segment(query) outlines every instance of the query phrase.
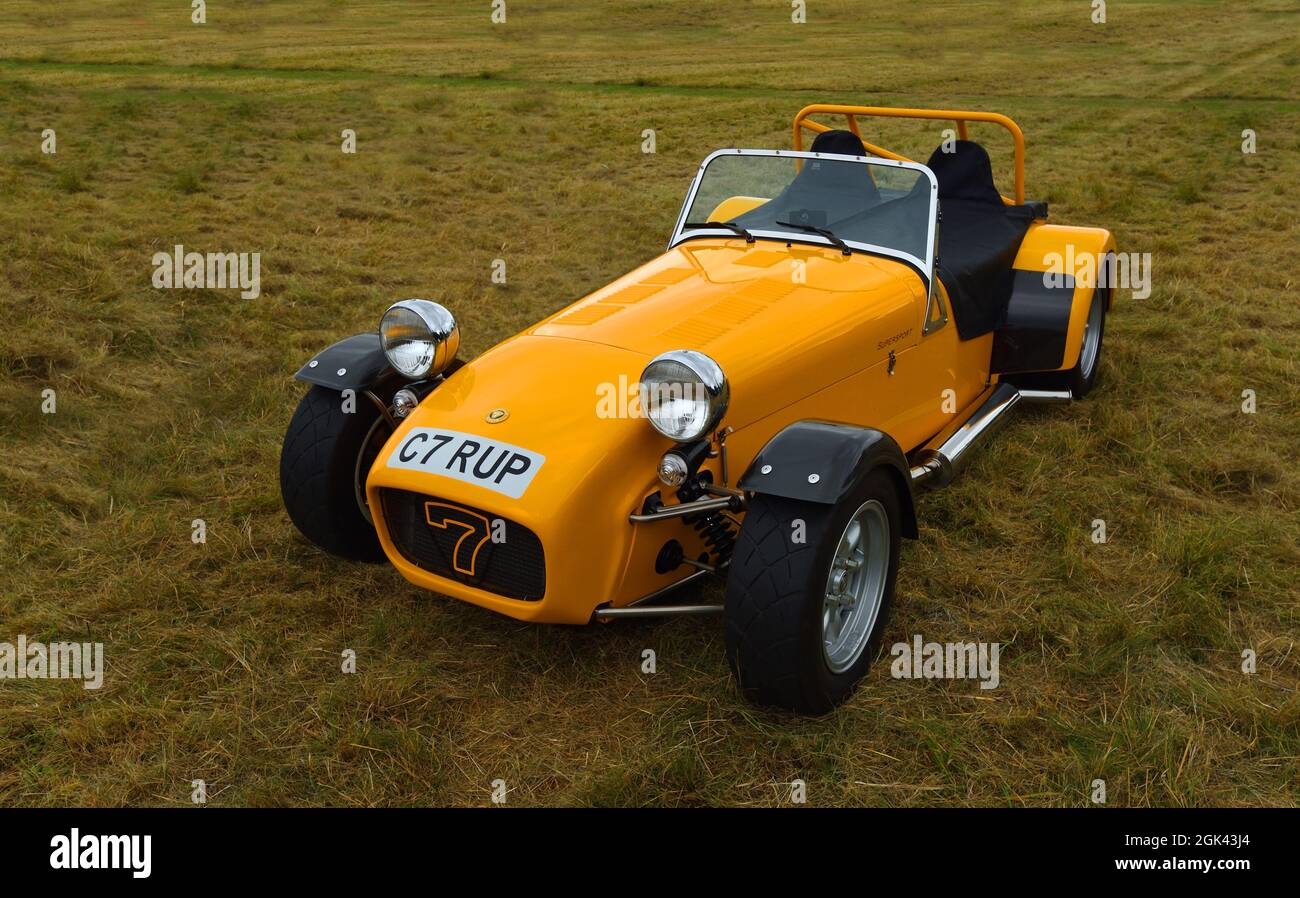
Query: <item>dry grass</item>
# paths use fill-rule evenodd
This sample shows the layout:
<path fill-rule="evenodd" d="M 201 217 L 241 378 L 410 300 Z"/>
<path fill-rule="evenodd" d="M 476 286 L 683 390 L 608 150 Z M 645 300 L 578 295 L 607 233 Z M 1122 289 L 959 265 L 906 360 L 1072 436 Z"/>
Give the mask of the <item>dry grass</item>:
<path fill-rule="evenodd" d="M 188 805 L 191 779 L 206 779 L 212 804 L 486 804 L 491 780 L 506 779 L 512 804 L 782 804 L 797 776 L 814 804 L 1086 804 L 1090 780 L 1103 776 L 1115 805 L 1292 805 L 1300 778 L 1297 427 L 1296 183 L 1300 175 L 1300 68 L 1294 3 L 1113 2 L 1107 27 L 1088 25 L 1086 2 L 936 3 L 876 8 L 819 0 L 796 28 L 783 2 L 589 4 L 510 2 L 507 26 L 491 27 L 486 4 L 209 2 L 209 25 L 189 25 L 185 3 L 7 3 L 0 25 L 0 638 L 102 640 L 110 669 L 100 692 L 61 682 L 0 681 L 0 803 Z M 748 708 L 728 677 L 717 624 L 680 621 L 572 629 L 527 626 L 415 590 L 390 570 L 325 559 L 297 537 L 278 504 L 278 442 L 300 389 L 288 375 L 321 344 L 368 327 L 394 296 L 438 294 L 457 310 L 469 357 L 658 252 L 695 164 L 716 145 L 787 145 L 790 115 L 812 100 L 977 106 L 1011 113 L 1028 132 L 1030 195 L 1051 201 L 1053 220 L 1111 227 L 1123 248 L 1154 254 L 1151 298 L 1120 301 L 1108 328 L 1104 384 L 1092 402 L 1022 416 L 955 486 L 924 500 L 921 541 L 908 546 L 888 638 L 1002 641 L 1002 687 L 893 680 L 879 663 L 850 705 L 818 721 Z M 177 242 L 197 250 L 261 252 L 263 297 L 247 302 L 231 291 L 154 291 L 149 257 Z M 922 156 L 940 139 L 936 131 L 898 127 L 893 143 Z M 509 286 L 490 284 L 490 259 L 508 259 Z M 1259 131 L 1259 155 L 1241 155 L 1242 128 Z M 338 152 L 343 127 L 358 130 L 358 155 Z M 639 674 L 642 649 L 657 650 L 659 674 Z M 338 672 L 343 648 L 358 651 L 358 675 Z M 658 129 L 658 155 L 639 153 L 645 127 Z M 45 127 L 57 129 L 58 155 L 38 152 Z M 1240 673 L 1242 649 L 1259 651 L 1258 674 Z M 190 543 L 191 519 L 207 520 L 208 544 Z M 1108 520 L 1109 545 L 1088 539 L 1096 517 Z M 58 390 L 58 414 L 40 414 L 45 388 Z M 1238 409 L 1246 388 L 1258 393 L 1257 415 Z"/>

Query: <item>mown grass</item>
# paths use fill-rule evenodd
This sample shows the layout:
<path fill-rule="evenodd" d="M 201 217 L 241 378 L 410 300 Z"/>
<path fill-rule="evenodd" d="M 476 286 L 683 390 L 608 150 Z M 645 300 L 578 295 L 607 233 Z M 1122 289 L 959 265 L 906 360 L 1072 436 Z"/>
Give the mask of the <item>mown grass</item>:
<path fill-rule="evenodd" d="M 492 780 L 505 779 L 512 804 L 788 804 L 790 780 L 805 779 L 811 804 L 1087 804 L 1093 778 L 1106 779 L 1109 805 L 1294 805 L 1300 768 L 1297 631 L 1297 307 L 1291 257 L 1300 236 L 1288 201 L 1300 172 L 1300 116 L 1293 4 L 1111 3 L 1108 26 L 1089 25 L 1087 3 L 928 3 L 907 11 L 811 2 L 808 25 L 789 26 L 787 3 L 510 4 L 507 26 L 491 26 L 486 5 L 303 2 L 209 4 L 209 24 L 190 26 L 186 4 L 8 3 L 0 17 L 0 554 L 0 637 L 103 641 L 109 672 L 98 693 L 67 682 L 0 681 L 0 803 L 189 805 L 190 780 L 206 779 L 212 804 L 487 804 Z M 718 145 L 787 146 L 791 114 L 812 100 L 972 106 L 1011 113 L 1029 135 L 1029 194 L 1051 201 L 1054 221 L 1111 227 L 1124 250 L 1153 253 L 1152 296 L 1121 296 L 1108 326 L 1104 384 L 1088 403 L 1023 414 L 952 488 L 924 499 L 921 540 L 907 547 L 887 644 L 911 638 L 1002 642 L 1001 686 L 896 680 L 878 663 L 851 704 L 813 721 L 747 707 L 727 674 L 718 625 L 685 620 L 572 629 L 528 626 L 413 589 L 389 569 L 338 563 L 304 545 L 280 509 L 276 476 L 280 437 L 300 391 L 289 374 L 322 344 L 368 327 L 393 297 L 434 294 L 457 310 L 466 359 L 659 252 L 697 161 Z M 189 249 L 262 253 L 262 296 L 152 289 L 150 256 L 179 242 Z M 923 158 L 940 139 L 937 128 L 895 126 L 887 143 Z M 357 155 L 339 152 L 342 128 L 357 130 Z M 40 153 L 41 129 L 56 129 L 58 154 Z M 508 284 L 491 284 L 492 259 L 507 259 Z M 1242 129 L 1258 131 L 1259 153 L 1241 154 Z M 640 153 L 642 129 L 657 129 L 657 154 Z M 358 674 L 339 672 L 344 648 L 358 652 Z M 657 652 L 658 674 L 639 673 L 645 648 Z M 1093 519 L 1106 519 L 1109 543 L 1091 542 Z M 1241 673 L 1242 650 L 1258 652 L 1258 673 Z M 190 542 L 193 519 L 207 522 L 207 544 Z M 57 391 L 57 414 L 41 414 L 44 389 Z M 1242 390 L 1256 391 L 1258 413 L 1241 413 Z M 1002 176 L 1010 153 L 991 139 Z"/>

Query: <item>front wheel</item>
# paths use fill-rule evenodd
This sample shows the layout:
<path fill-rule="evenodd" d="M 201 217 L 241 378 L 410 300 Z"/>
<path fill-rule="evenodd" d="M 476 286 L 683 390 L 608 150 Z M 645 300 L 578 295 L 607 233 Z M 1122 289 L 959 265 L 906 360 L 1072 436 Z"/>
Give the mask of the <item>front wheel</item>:
<path fill-rule="evenodd" d="M 883 632 L 894 591 L 900 545 L 900 505 L 896 484 L 886 471 L 879 469 L 870 473 L 851 494 L 834 507 L 758 494 L 749 505 L 731 562 L 726 597 L 726 642 L 728 661 L 745 695 L 755 702 L 809 714 L 823 714 L 845 700 L 865 673 Z"/>
<path fill-rule="evenodd" d="M 296 528 L 311 542 L 328 553 L 350 559 L 371 562 L 383 561 L 384 555 L 366 503 L 364 484 L 371 466 L 393 429 L 376 405 L 359 390 L 348 395 L 320 386 L 312 386 L 300 403 L 287 429 L 280 461 L 280 480 L 283 503 Z"/>

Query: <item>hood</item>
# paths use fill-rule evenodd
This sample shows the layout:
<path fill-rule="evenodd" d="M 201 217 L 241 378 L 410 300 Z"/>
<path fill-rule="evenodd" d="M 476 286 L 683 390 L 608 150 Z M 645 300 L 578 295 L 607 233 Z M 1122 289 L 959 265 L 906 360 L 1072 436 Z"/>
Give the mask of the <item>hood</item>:
<path fill-rule="evenodd" d="M 536 325 L 527 333 L 602 345 L 627 351 L 634 369 L 627 372 L 634 383 L 648 360 L 671 349 L 695 349 L 718 361 L 731 384 L 732 404 L 726 422 L 737 429 L 844 377 L 884 360 L 891 349 L 899 351 L 919 340 L 924 291 L 919 275 L 903 263 L 858 253 L 846 257 L 833 248 L 727 238 L 693 240 L 679 246 Z"/>

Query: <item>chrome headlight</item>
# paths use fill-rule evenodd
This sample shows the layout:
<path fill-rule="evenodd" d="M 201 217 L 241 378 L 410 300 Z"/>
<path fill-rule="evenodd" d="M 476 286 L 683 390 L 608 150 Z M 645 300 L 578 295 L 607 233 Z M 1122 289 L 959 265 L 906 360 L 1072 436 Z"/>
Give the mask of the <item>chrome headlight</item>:
<path fill-rule="evenodd" d="M 703 353 L 691 350 L 673 350 L 659 355 L 648 364 L 640 379 L 640 401 L 652 425 L 660 433 L 678 442 L 692 442 L 706 435 L 718 424 L 725 413 L 729 402 L 729 385 L 719 365 Z"/>
<path fill-rule="evenodd" d="M 460 339 L 458 327 L 452 314 L 442 305 L 428 300 L 413 299 L 396 302 L 386 310 L 381 321 L 380 330 L 382 346 L 390 365 L 404 377 L 415 380 L 443 372 L 450 364 L 458 351 Z"/>

